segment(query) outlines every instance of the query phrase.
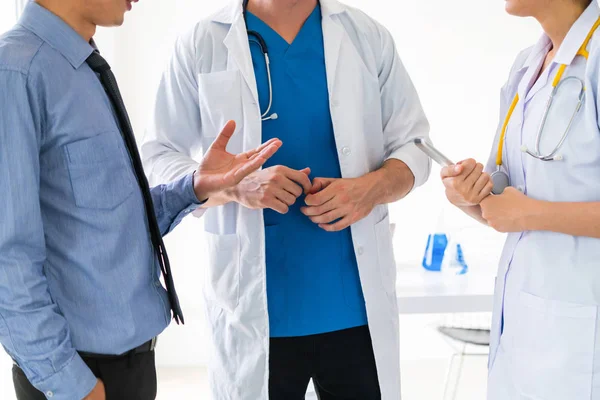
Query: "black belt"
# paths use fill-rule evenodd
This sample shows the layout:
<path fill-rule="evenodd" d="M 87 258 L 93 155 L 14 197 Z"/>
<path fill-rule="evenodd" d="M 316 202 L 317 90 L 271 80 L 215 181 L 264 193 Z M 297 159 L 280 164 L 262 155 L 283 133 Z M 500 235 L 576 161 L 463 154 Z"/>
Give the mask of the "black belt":
<path fill-rule="evenodd" d="M 155 337 L 149 341 L 131 350 L 119 355 L 96 354 L 92 353 L 78 351 L 79 355 L 83 358 L 108 359 L 118 359 L 132 356 L 138 354 L 146 353 L 154 351 L 156 346 L 157 338 Z"/>
<path fill-rule="evenodd" d="M 156 346 L 157 336 L 149 341 L 131 350 L 120 355 L 114 355 L 98 354 L 83 352 L 78 352 L 82 358 L 109 359 L 119 359 L 135 355 L 154 351 Z M 13 358 L 13 363 L 18 366 L 18 364 Z"/>

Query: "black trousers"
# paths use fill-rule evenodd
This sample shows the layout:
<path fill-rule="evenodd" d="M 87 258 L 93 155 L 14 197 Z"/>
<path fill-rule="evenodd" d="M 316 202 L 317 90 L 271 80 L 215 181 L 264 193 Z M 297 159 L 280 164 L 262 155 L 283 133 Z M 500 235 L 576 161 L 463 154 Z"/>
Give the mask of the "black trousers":
<path fill-rule="evenodd" d="M 309 381 L 312 377 L 319 400 L 380 400 L 381 396 L 371 339 L 368 327 L 364 326 L 325 334 L 302 337 L 286 338 L 270 338 L 270 355 L 269 400 L 304 400 Z"/>
<path fill-rule="evenodd" d="M 106 391 L 106 400 L 155 400 L 157 392 L 157 382 L 154 352 L 146 352 L 138 354 L 116 358 L 93 358 L 83 357 L 84 361 L 95 375 L 103 381 Z M 14 365 L 12 371 L 17 400 L 46 400 L 45 396 L 31 385 L 24 373 L 18 366 Z"/>

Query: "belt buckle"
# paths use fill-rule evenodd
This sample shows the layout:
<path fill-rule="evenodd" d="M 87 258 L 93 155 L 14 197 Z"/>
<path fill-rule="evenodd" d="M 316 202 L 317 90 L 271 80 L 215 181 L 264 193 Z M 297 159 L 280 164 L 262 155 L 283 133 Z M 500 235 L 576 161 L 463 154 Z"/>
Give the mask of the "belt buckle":
<path fill-rule="evenodd" d="M 157 337 L 155 337 L 151 339 L 150 348 L 151 353 L 153 350 L 154 352 L 155 346 L 156 348 Z"/>

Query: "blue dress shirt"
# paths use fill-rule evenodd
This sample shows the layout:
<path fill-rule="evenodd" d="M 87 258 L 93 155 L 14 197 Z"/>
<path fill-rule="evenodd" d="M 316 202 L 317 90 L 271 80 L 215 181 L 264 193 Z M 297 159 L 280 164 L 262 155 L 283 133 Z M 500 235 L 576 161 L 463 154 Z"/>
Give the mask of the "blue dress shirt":
<path fill-rule="evenodd" d="M 350 228 L 340 232 L 325 232 L 301 212 L 300 207 L 304 205 L 304 197 L 300 197 L 284 216 L 272 210 L 265 210 L 267 289 L 270 330 L 271 337 L 291 337 L 325 333 L 360 326 L 367 324 L 366 310 Z M 248 28 L 261 34 L 268 46 L 273 86 L 273 102 L 271 112 L 278 113 L 278 119 L 263 122 L 263 141 L 278 136 L 285 145 L 267 162 L 266 166 L 282 165 L 299 170 L 310 167 L 312 171 L 311 177 L 342 178 L 329 106 L 320 6 L 316 6 L 291 45 L 261 20 L 248 11 L 247 16 Z M 258 88 L 261 111 L 266 110 L 269 100 L 268 80 L 264 57 L 259 46 L 251 42 L 250 47 Z"/>
<path fill-rule="evenodd" d="M 167 294 L 160 282 L 160 269 L 151 244 L 142 197 L 110 103 L 97 77 L 85 62 L 94 48 L 54 14 L 32 1 L 15 27 L 0 38 L 0 197 L 0 343 L 24 371 L 33 385 L 54 400 L 80 400 L 93 389 L 96 379 L 76 351 L 106 354 L 121 354 L 144 343 L 164 330 L 171 318 Z M 181 180 L 151 189 L 160 230 L 165 235 L 198 205 L 190 174 Z"/>

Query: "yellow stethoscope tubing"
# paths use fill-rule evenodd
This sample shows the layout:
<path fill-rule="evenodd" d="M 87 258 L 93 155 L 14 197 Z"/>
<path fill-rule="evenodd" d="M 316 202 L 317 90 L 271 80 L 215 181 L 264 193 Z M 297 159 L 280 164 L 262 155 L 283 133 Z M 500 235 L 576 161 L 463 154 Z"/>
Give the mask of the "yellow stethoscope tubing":
<path fill-rule="evenodd" d="M 498 145 L 498 149 L 496 161 L 496 166 L 501 167 L 502 166 L 504 142 L 509 122 L 520 99 L 518 93 L 517 93 L 510 106 L 503 125 Z M 589 57 L 589 52 L 587 51 L 587 47 L 594 33 L 600 26 L 600 17 L 593 26 L 582 45 L 575 56 L 582 56 L 587 60 Z M 560 82 L 563 76 L 567 66 L 566 64 L 561 64 L 553 81 L 553 87 L 556 88 Z"/>

